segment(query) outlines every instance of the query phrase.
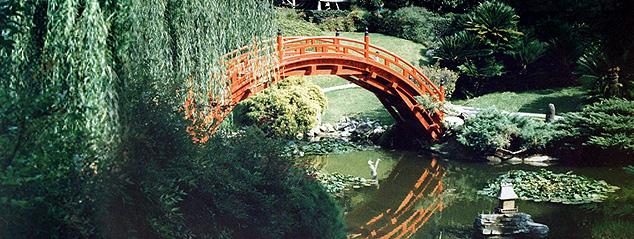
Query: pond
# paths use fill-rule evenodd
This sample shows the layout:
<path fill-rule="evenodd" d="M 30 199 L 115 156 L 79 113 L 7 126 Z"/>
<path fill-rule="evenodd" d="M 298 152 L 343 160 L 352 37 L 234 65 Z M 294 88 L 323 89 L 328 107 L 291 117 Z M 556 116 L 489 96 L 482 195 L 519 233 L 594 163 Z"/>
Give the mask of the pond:
<path fill-rule="evenodd" d="M 542 168 L 525 165 L 490 165 L 481 162 L 475 163 L 439 158 L 426 153 L 422 154 L 406 151 L 371 150 L 337 155 L 307 156 L 315 165 L 326 172 L 338 172 L 359 177 L 371 178 L 371 171 L 367 161 L 381 159 L 377 169 L 378 185 L 348 191 L 339 201 L 344 211 L 349 233 L 355 238 L 471 238 L 472 226 L 475 219 L 480 213 L 492 213 L 497 205 L 497 199 L 476 194 L 498 176 L 514 169 L 536 171 Z M 530 214 L 535 222 L 548 225 L 550 229 L 548 238 L 634 238 L 634 178 L 619 167 L 580 167 L 550 166 L 546 169 L 558 173 L 563 173 L 571 171 L 575 174 L 605 181 L 620 188 L 603 202 L 578 205 L 525 201 L 518 201 L 519 211 Z"/>

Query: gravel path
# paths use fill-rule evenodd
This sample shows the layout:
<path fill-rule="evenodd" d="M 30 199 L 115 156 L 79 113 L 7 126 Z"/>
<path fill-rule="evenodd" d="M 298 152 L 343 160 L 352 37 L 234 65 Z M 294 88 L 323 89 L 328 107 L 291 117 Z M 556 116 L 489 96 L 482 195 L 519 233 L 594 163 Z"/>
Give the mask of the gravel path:
<path fill-rule="evenodd" d="M 450 109 L 451 109 L 456 112 L 461 113 L 468 113 L 466 114 L 474 115 L 483 109 L 478 109 L 473 107 L 469 107 L 460 105 L 454 105 L 452 104 L 447 102 L 444 106 Z M 358 85 L 354 84 L 346 84 L 345 85 L 341 85 L 330 87 L 324 88 L 321 90 L 325 93 L 326 92 L 343 89 L 359 87 Z M 509 114 L 515 114 L 532 117 L 539 118 L 545 118 L 545 114 L 532 113 L 518 112 L 514 112 Z M 564 117 L 559 116 L 555 116 L 556 121 L 557 120 L 562 118 Z"/>

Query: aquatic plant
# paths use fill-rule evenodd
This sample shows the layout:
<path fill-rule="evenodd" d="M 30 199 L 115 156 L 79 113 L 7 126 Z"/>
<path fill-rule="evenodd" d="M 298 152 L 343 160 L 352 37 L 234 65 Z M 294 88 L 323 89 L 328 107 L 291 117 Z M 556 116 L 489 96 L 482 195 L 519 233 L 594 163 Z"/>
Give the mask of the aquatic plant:
<path fill-rule="evenodd" d="M 285 148 L 283 154 L 290 157 L 294 156 L 313 155 L 340 154 L 363 150 L 368 148 L 368 146 L 359 145 L 354 143 L 337 140 L 321 140 L 323 141 L 307 142 L 301 141 L 297 142 L 291 141 L 292 143 L 289 142 Z"/>
<path fill-rule="evenodd" d="M 336 196 L 340 196 L 340 192 L 341 193 L 352 188 L 356 189 L 358 188 L 376 185 L 376 180 L 363 178 L 350 175 L 345 175 L 337 172 L 333 173 L 326 173 L 322 171 L 318 171 L 316 174 L 316 178 L 321 182 L 326 189 L 326 191 Z"/>
<path fill-rule="evenodd" d="M 482 190 L 478 191 L 478 194 L 495 197 L 500 189 L 500 183 L 512 183 L 515 191 L 521 200 L 529 200 L 537 202 L 548 202 L 568 204 L 580 204 L 596 202 L 601 202 L 607 198 L 607 194 L 619 189 L 618 187 L 607 184 L 604 180 L 597 180 L 583 176 L 575 175 L 571 172 L 558 174 L 542 169 L 538 171 L 512 170 L 500 176 Z"/>

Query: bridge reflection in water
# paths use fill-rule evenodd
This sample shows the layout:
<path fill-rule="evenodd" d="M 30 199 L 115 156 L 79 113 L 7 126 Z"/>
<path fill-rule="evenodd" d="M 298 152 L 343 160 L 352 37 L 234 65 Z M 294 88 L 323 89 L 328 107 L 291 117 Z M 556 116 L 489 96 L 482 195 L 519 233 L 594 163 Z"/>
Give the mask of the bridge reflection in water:
<path fill-rule="evenodd" d="M 350 238 L 408 238 L 417 232 L 430 218 L 434 213 L 443 209 L 443 202 L 441 194 L 443 189 L 442 180 L 445 174 L 436 159 L 432 159 L 429 166 L 420 161 L 408 160 L 401 160 L 387 178 L 382 181 L 379 189 L 367 203 L 347 214 L 345 218 L 351 231 Z"/>

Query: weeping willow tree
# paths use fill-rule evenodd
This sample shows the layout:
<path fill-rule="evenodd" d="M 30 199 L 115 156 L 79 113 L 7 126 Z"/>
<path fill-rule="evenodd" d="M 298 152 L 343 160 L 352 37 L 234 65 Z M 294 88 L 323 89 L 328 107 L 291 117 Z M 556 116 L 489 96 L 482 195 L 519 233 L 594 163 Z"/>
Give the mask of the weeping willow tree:
<path fill-rule="evenodd" d="M 276 155 L 270 142 L 257 137 L 243 138 L 256 141 L 227 152 L 221 142 L 215 146 L 194 145 L 185 129 L 190 124 L 179 110 L 185 89 L 194 91 L 201 101 L 222 94 L 222 56 L 235 49 L 274 36 L 274 9 L 267 1 L 199 0 L 182 1 L 174 0 L 10 0 L 0 2 L 2 17 L 10 19 L 10 29 L 1 24 L 2 44 L 0 53 L 0 238 L 181 238 L 202 237 L 225 238 L 247 236 L 289 237 L 293 233 L 302 238 L 318 237 L 327 227 L 340 234 L 342 225 L 337 217 L 338 212 L 320 187 L 300 174 L 287 175 L 280 169 L 293 167 L 292 163 L 279 159 L 271 164 Z M 254 157 L 267 149 L 269 164 L 258 166 L 262 159 Z M 294 202 L 286 207 L 280 207 L 282 201 Z M 218 168 L 232 168 L 231 174 Z M 315 217 L 323 215 L 331 215 L 323 220 Z M 188 81 L 192 75 L 204 76 Z"/>
<path fill-rule="evenodd" d="M 90 225 L 91 189 L 95 174 L 101 170 L 101 166 L 105 161 L 112 160 L 119 145 L 119 124 L 115 75 L 113 71 L 107 39 L 109 34 L 106 16 L 98 0 L 74 1 L 50 1 L 32 0 L 15 2 L 17 14 L 11 18 L 19 28 L 12 37 L 12 51 L 0 50 L 3 74 L 0 102 L 1 107 L 0 142 L 2 148 L 0 170 L 2 185 L 0 189 L 0 226 L 0 237 L 6 238 L 21 237 L 42 237 L 50 234 L 54 237 L 78 236 L 88 234 L 91 228 L 78 225 Z"/>

